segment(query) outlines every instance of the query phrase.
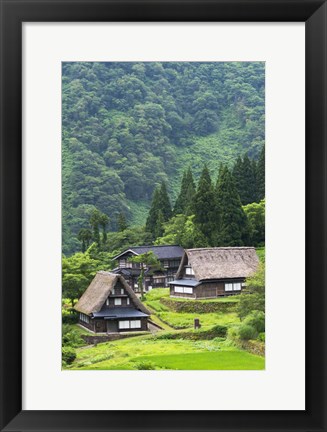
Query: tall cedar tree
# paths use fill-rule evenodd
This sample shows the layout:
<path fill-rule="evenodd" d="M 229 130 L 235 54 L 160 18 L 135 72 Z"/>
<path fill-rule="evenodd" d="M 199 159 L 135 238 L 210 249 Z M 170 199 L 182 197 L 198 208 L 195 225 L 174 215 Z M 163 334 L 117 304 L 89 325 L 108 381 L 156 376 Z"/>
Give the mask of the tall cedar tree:
<path fill-rule="evenodd" d="M 193 208 L 195 216 L 194 221 L 197 227 L 206 238 L 209 245 L 214 245 L 216 241 L 216 230 L 219 217 L 216 202 L 217 204 L 214 188 L 212 184 L 210 174 L 206 165 L 204 167 L 200 177 L 197 190 L 194 199 Z"/>
<path fill-rule="evenodd" d="M 146 223 L 146 231 L 152 233 L 153 238 L 156 238 L 157 234 L 160 233 L 159 236 L 163 234 L 163 223 L 169 220 L 172 215 L 172 211 L 170 202 L 165 182 L 162 182 L 160 188 L 156 188 L 153 197 L 151 206 Z"/>
<path fill-rule="evenodd" d="M 241 201 L 244 206 L 250 203 L 258 201 L 257 186 L 256 173 L 257 169 L 256 162 L 249 159 L 248 155 L 244 155 L 243 161 L 239 156 L 234 166 L 233 174 L 238 192 L 240 196 Z"/>
<path fill-rule="evenodd" d="M 238 246 L 247 245 L 249 240 L 249 231 L 248 224 L 233 177 L 226 166 L 220 170 L 220 174 L 217 182 L 217 186 L 216 190 L 217 194 L 217 201 L 220 212 L 220 227 L 218 237 L 219 246 Z"/>
<path fill-rule="evenodd" d="M 182 179 L 180 192 L 175 203 L 174 210 L 174 215 L 181 214 L 189 215 L 193 212 L 191 210 L 192 208 L 194 196 L 196 192 L 195 182 L 194 181 L 192 172 L 190 166 L 187 171 L 184 171 Z"/>
<path fill-rule="evenodd" d="M 125 215 L 124 213 L 120 212 L 117 218 L 118 231 L 121 232 L 127 229 L 128 227 Z"/>
<path fill-rule="evenodd" d="M 258 199 L 261 200 L 265 198 L 265 146 L 263 146 L 263 147 L 260 154 L 257 166 L 257 175 L 258 195 Z"/>

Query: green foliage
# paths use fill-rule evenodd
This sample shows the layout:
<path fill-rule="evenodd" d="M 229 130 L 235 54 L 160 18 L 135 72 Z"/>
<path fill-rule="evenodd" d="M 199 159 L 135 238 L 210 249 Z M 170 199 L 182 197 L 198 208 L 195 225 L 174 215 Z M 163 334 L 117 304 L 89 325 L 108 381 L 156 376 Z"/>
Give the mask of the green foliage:
<path fill-rule="evenodd" d="M 163 181 L 168 182 L 171 195 L 174 200 L 179 192 L 179 179 L 186 166 L 191 166 L 197 179 L 204 162 L 208 162 L 213 173 L 219 161 L 231 165 L 239 154 L 248 153 L 250 158 L 257 158 L 264 143 L 264 62 L 219 62 L 206 63 L 192 62 L 134 63 L 64 62 L 62 69 L 62 129 L 63 251 L 67 256 L 78 250 L 82 241 L 76 237 L 82 228 L 89 229 L 89 209 L 94 208 L 110 217 L 110 230 L 118 230 L 117 216 L 123 212 L 130 226 L 140 221 L 139 212 L 134 208 L 148 206 L 154 190 Z M 98 235 L 94 232 L 96 243 Z"/>
<path fill-rule="evenodd" d="M 74 324 L 78 322 L 78 315 L 75 313 L 63 313 L 62 316 L 62 323 L 65 324 Z"/>
<path fill-rule="evenodd" d="M 208 240 L 209 244 L 214 244 L 215 239 L 216 227 L 219 217 L 216 204 L 216 198 L 209 171 L 206 165 L 204 166 L 198 185 L 194 198 L 193 206 L 194 216 L 195 214 L 194 221 L 196 225 L 205 238 Z"/>
<path fill-rule="evenodd" d="M 118 216 L 117 224 L 118 226 L 118 231 L 121 231 L 119 232 L 125 231 L 128 227 L 125 215 L 123 214 L 125 213 L 120 212 Z"/>
<path fill-rule="evenodd" d="M 241 203 L 244 205 L 255 202 L 258 200 L 257 170 L 256 161 L 251 161 L 247 154 L 243 159 L 239 157 L 236 162 L 233 169 L 233 174 L 235 181 L 236 187 L 240 197 Z"/>
<path fill-rule="evenodd" d="M 238 334 L 240 338 L 240 339 L 245 340 L 256 339 L 258 335 L 258 333 L 256 329 L 250 325 L 245 323 L 241 325 L 240 325 L 238 329 Z"/>
<path fill-rule="evenodd" d="M 69 346 L 64 346 L 62 349 L 62 361 L 68 365 L 72 364 L 76 358 L 76 353 L 75 349 Z"/>
<path fill-rule="evenodd" d="M 258 333 L 261 333 L 265 331 L 265 313 L 262 311 L 255 311 L 257 310 L 253 311 L 245 318 L 243 322 L 248 325 L 252 326 Z"/>
<path fill-rule="evenodd" d="M 172 215 L 171 205 L 170 202 L 165 182 L 162 182 L 160 187 L 156 188 L 153 197 L 146 224 L 146 231 L 152 233 L 154 239 L 163 235 L 163 226 L 164 222 L 168 221 Z"/>
<path fill-rule="evenodd" d="M 258 311 L 265 312 L 265 268 L 263 263 L 260 263 L 258 271 L 251 277 L 246 279 L 247 289 L 249 293 L 245 293 L 241 295 L 239 304 L 238 305 L 238 315 L 241 320 L 254 311 Z"/>
<path fill-rule="evenodd" d="M 145 360 L 143 360 L 134 363 L 135 369 L 140 370 L 155 370 L 156 368 L 153 362 Z"/>
<path fill-rule="evenodd" d="M 223 166 L 220 170 L 216 189 L 218 209 L 219 207 L 220 220 L 218 232 L 218 242 L 219 246 L 237 246 L 248 245 L 249 239 L 249 230 L 247 218 L 242 207 L 239 195 L 236 188 L 233 177 L 227 167 Z"/>
<path fill-rule="evenodd" d="M 140 269 L 141 269 L 140 274 L 138 278 L 138 286 L 141 293 L 141 298 L 143 301 L 144 285 L 144 279 L 145 271 L 146 269 L 155 270 L 160 270 L 161 266 L 160 262 L 157 257 L 153 252 L 154 251 L 150 251 L 145 253 L 130 257 L 129 261 L 133 263 L 141 264 Z"/>
<path fill-rule="evenodd" d="M 247 217 L 249 229 L 250 240 L 251 244 L 255 246 L 259 246 L 264 245 L 265 241 L 265 200 L 261 200 L 260 203 L 252 203 L 242 207 Z"/>
<path fill-rule="evenodd" d="M 174 210 L 174 214 L 176 215 L 180 214 L 189 215 L 192 213 L 192 208 L 194 196 L 195 196 L 196 188 L 192 172 L 190 166 L 187 171 L 184 171 L 181 183 L 181 186 L 179 194 L 175 203 Z"/>
<path fill-rule="evenodd" d="M 62 289 L 63 297 L 70 299 L 73 307 L 74 305 L 74 301 L 82 295 L 94 276 L 98 268 L 99 261 L 92 258 L 88 252 L 84 253 L 77 253 L 69 257 L 62 256 Z"/>
<path fill-rule="evenodd" d="M 257 179 L 258 195 L 258 199 L 260 199 L 261 200 L 265 198 L 265 146 L 263 146 L 261 151 L 260 154 L 257 166 Z"/>
<path fill-rule="evenodd" d="M 62 326 L 62 344 L 65 346 L 69 346 L 74 348 L 77 347 L 85 345 L 85 344 L 79 332 L 70 325 L 69 326 L 68 323 Z"/>

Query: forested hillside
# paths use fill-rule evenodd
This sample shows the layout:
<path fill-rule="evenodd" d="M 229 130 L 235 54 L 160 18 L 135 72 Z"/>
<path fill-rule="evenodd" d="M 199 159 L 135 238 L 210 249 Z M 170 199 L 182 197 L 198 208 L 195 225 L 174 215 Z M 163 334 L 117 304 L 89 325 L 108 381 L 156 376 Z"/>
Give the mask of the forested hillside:
<path fill-rule="evenodd" d="M 154 191 L 164 183 L 170 200 L 173 205 L 180 191 L 183 173 L 190 167 L 197 183 L 205 163 L 212 177 L 217 178 L 220 164 L 226 164 L 237 175 L 239 157 L 250 156 L 242 160 L 242 164 L 252 164 L 259 159 L 264 143 L 264 105 L 265 84 L 264 63 L 259 62 L 197 63 L 63 63 L 62 90 L 62 132 L 63 252 L 68 255 L 81 249 L 81 241 L 78 237 L 82 230 L 90 228 L 90 219 L 97 208 L 102 218 L 96 223 L 106 230 L 123 232 L 126 227 L 145 225 Z M 243 205 L 258 201 L 264 197 L 264 190 L 256 200 L 244 198 Z"/>

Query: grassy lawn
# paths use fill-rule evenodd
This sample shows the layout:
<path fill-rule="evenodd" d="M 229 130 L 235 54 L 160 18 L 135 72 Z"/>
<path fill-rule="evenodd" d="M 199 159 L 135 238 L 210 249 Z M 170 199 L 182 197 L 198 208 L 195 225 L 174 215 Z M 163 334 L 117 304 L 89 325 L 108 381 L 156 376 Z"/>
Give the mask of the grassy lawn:
<path fill-rule="evenodd" d="M 259 357 L 237 349 L 224 340 L 219 338 L 208 341 L 193 341 L 181 339 L 177 340 L 157 340 L 152 336 L 141 336 L 139 337 L 101 344 L 95 347 L 81 348 L 77 350 L 77 357 L 70 369 L 120 370 L 127 370 L 146 369 L 149 364 L 152 369 L 206 370 L 226 370 L 230 369 L 239 370 L 253 369 L 256 370 L 264 368 L 264 358 Z"/>
<path fill-rule="evenodd" d="M 156 312 L 159 318 L 170 326 L 176 329 L 180 329 L 193 328 L 194 324 L 194 319 L 199 317 L 202 328 L 207 328 L 211 327 L 215 325 L 228 325 L 241 323 L 236 313 L 189 313 L 167 312 Z"/>

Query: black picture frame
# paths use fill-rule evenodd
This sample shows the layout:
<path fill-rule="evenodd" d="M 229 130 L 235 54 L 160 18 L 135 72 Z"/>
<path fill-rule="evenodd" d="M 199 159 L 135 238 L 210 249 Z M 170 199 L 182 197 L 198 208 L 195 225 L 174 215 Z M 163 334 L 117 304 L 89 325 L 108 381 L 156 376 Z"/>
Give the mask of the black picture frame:
<path fill-rule="evenodd" d="M 243 431 L 247 430 L 276 431 L 326 431 L 327 396 L 326 341 L 327 328 L 326 261 L 326 91 L 327 80 L 326 61 L 327 8 L 325 0 L 179 0 L 174 1 L 128 0 L 113 1 L 107 0 L 1 0 L 1 168 L 1 246 L 0 251 L 1 303 L 0 380 L 0 431 L 142 431 Z M 306 411 L 124 411 L 22 411 L 22 163 L 22 22 L 93 22 L 116 21 L 213 21 L 230 22 L 305 22 L 306 36 L 306 234 Z"/>

